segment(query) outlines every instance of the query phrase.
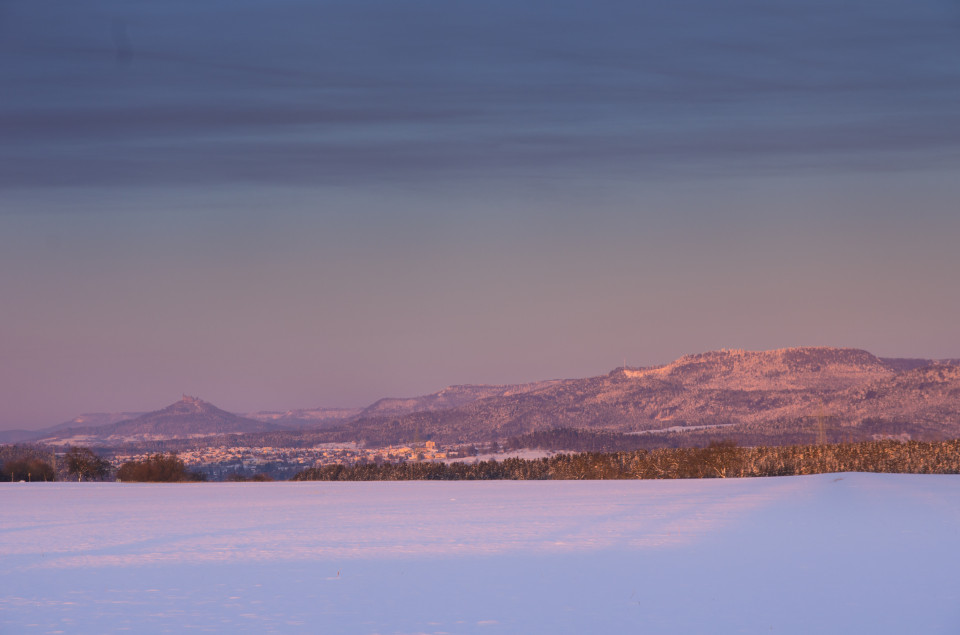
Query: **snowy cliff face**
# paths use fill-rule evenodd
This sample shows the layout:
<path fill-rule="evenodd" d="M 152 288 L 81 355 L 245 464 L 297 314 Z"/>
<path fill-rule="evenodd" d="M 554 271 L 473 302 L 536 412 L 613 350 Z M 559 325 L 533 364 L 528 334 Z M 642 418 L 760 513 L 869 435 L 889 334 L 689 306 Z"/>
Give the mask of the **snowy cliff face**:
<path fill-rule="evenodd" d="M 787 441 L 825 420 L 836 430 L 837 438 L 869 438 L 877 434 L 952 436 L 960 433 L 960 385 L 957 367 L 928 360 L 928 366 L 898 365 L 896 360 L 884 360 L 859 349 L 809 347 L 757 352 L 726 350 L 686 356 L 664 366 L 640 369 L 620 368 L 605 376 L 559 382 L 520 393 L 491 396 L 445 410 L 390 418 L 367 416 L 353 424 L 360 433 L 390 424 L 401 434 L 414 429 L 446 441 L 481 440 L 560 428 L 588 429 L 624 432 L 659 430 L 675 427 L 734 425 L 724 432 L 738 435 L 745 442 L 761 434 L 763 442 L 777 442 L 776 434 Z"/>
<path fill-rule="evenodd" d="M 900 373 L 887 380 L 870 382 L 858 385 L 837 396 L 835 402 L 849 420 L 854 421 L 875 417 L 922 423 L 935 423 L 960 420 L 960 366 L 936 364 Z"/>
<path fill-rule="evenodd" d="M 738 350 L 726 350 L 686 356 L 666 366 L 647 370 L 625 370 L 626 377 L 640 379 L 650 376 L 678 381 L 688 386 L 704 389 L 763 390 L 809 389 L 837 390 L 868 381 L 892 377 L 896 373 L 892 368 L 870 353 L 861 350 L 820 347 L 806 347 L 757 352 Z"/>

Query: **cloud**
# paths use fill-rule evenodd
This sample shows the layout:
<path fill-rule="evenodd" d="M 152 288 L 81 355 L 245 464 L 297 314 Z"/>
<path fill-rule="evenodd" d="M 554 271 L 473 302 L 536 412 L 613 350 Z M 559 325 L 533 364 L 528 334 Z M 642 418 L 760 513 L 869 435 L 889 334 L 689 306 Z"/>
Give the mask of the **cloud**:
<path fill-rule="evenodd" d="M 6 5 L 0 52 L 9 62 L 0 69 L 0 88 L 7 97 L 0 107 L 0 186 L 25 188 L 70 185 L 118 186 L 251 183 L 288 184 L 612 174 L 638 177 L 736 171 L 794 171 L 800 169 L 912 169 L 919 165 L 956 165 L 960 141 L 955 104 L 960 92 L 960 52 L 956 8 L 950 3 L 841 5 L 834 3 L 714 3 L 698 0 L 651 7 L 613 1 L 470 5 L 424 2 L 291 3 L 123 3 L 13 2 Z"/>

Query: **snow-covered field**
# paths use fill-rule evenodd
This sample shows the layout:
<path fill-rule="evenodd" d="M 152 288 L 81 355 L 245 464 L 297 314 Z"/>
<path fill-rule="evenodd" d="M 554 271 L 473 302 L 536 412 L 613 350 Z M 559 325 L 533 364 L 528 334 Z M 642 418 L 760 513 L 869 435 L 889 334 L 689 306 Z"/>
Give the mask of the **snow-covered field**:
<path fill-rule="evenodd" d="M 960 477 L 845 474 L 767 479 L 683 481 L 155 484 L 0 484 L 0 633 L 218 632 L 411 633 L 960 633 Z"/>

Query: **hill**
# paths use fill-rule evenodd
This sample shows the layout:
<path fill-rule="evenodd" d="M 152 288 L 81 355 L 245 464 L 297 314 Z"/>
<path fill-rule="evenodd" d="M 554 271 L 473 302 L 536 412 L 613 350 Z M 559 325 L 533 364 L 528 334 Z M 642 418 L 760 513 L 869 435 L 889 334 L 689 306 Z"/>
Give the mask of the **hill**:
<path fill-rule="evenodd" d="M 294 409 L 283 411 L 260 411 L 247 414 L 248 418 L 263 422 L 270 422 L 285 427 L 293 428 L 312 427 L 316 428 L 339 424 L 347 420 L 354 419 L 362 413 L 363 408 L 308 408 L 306 409 Z"/>
<path fill-rule="evenodd" d="M 523 394 L 558 384 L 564 380 L 549 380 L 522 384 L 498 385 L 459 385 L 449 386 L 436 393 L 412 398 L 382 398 L 360 412 L 359 417 L 398 416 L 418 412 L 445 410 L 462 406 L 483 399 L 494 397 L 506 397 Z"/>
<path fill-rule="evenodd" d="M 381 399 L 362 409 L 323 408 L 256 413 L 246 418 L 226 412 L 190 396 L 162 410 L 100 426 L 75 426 L 48 434 L 40 441 L 59 444 L 117 445 L 122 443 L 177 439 L 184 443 L 234 443 L 228 435 L 245 434 L 245 444 L 306 447 L 325 442 L 359 442 L 374 446 L 432 440 L 453 444 L 511 441 L 551 448 L 652 447 L 703 445 L 720 437 L 751 445 L 875 439 L 888 436 L 930 440 L 960 437 L 960 365 L 957 360 L 936 360 L 881 358 L 857 348 L 802 347 L 763 351 L 722 350 L 684 356 L 666 365 L 643 368 L 620 367 L 602 376 L 504 385 L 456 385 L 419 397 Z M 579 435 L 571 445 L 570 430 Z"/>
<path fill-rule="evenodd" d="M 888 434 L 942 437 L 960 435 L 960 367 L 930 360 L 924 365 L 885 360 L 863 350 L 825 347 L 805 347 L 756 352 L 727 350 L 685 356 L 667 365 L 649 368 L 619 368 L 603 376 L 549 383 L 524 392 L 484 397 L 450 409 L 411 413 L 403 416 L 362 416 L 349 425 L 357 437 L 372 444 L 406 442 L 415 437 L 448 442 L 482 442 L 556 429 L 572 429 L 633 434 L 671 434 L 698 431 L 699 436 L 719 436 L 719 430 L 744 442 L 810 441 L 810 435 L 826 431 L 835 438 L 866 438 Z"/>
<path fill-rule="evenodd" d="M 225 411 L 197 398 L 184 395 L 182 399 L 160 410 L 149 412 L 133 418 L 103 425 L 67 427 L 42 438 L 38 442 L 59 445 L 114 445 L 124 443 L 211 436 L 216 435 L 270 432 L 286 428 L 272 423 L 245 418 Z"/>

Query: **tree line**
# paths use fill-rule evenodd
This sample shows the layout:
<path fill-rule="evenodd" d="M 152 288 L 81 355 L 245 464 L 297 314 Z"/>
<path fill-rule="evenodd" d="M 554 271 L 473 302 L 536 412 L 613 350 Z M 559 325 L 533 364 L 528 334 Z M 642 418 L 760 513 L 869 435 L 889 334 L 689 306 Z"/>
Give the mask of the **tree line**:
<path fill-rule="evenodd" d="M 0 481 L 55 481 L 59 480 L 96 481 L 116 480 L 130 482 L 180 482 L 205 480 L 202 474 L 188 470 L 182 460 L 174 454 L 155 454 L 141 460 L 128 461 L 115 470 L 110 463 L 87 447 L 71 447 L 59 456 L 45 446 L 24 444 L 0 446 Z"/>
<path fill-rule="evenodd" d="M 72 447 L 60 455 L 46 446 L 27 444 L 0 446 L 0 481 L 105 480 L 111 476 L 112 470 L 110 463 L 86 447 Z"/>
<path fill-rule="evenodd" d="M 716 478 L 782 476 L 843 472 L 960 474 L 960 440 L 929 442 L 884 440 L 826 445 L 740 447 L 729 441 L 716 442 L 702 448 L 668 448 L 615 452 L 586 452 L 535 459 L 510 458 L 500 461 L 440 463 L 411 462 L 390 464 L 331 465 L 309 468 L 298 473 L 292 480 L 357 481 L 429 480 L 579 480 Z"/>
<path fill-rule="evenodd" d="M 338 464 L 309 468 L 296 474 L 292 480 L 357 481 L 437 480 L 498 480 L 660 479 L 782 476 L 842 472 L 960 474 L 960 440 L 933 442 L 883 440 L 866 442 L 807 445 L 740 447 L 731 441 L 713 442 L 705 447 L 665 448 L 562 454 L 536 459 L 511 458 L 470 463 L 461 462 L 445 463 L 421 462 Z M 155 454 L 140 460 L 126 462 L 115 471 L 109 463 L 88 448 L 71 448 L 59 457 L 43 446 L 0 446 L 0 481 L 117 480 L 128 482 L 181 482 L 205 480 L 203 475 L 189 470 L 175 454 Z"/>
<path fill-rule="evenodd" d="M 0 445 L 0 481 L 52 481 L 57 480 L 56 462 L 54 455 L 49 448 L 40 445 L 30 444 L 14 444 L 10 445 Z"/>

